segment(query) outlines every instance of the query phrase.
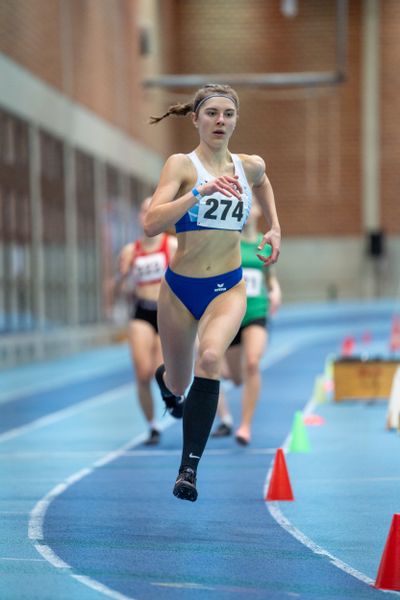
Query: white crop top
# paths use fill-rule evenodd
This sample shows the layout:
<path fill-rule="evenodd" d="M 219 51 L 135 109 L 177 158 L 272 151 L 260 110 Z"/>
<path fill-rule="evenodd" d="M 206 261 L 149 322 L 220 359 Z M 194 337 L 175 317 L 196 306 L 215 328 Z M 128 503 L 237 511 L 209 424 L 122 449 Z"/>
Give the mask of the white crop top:
<path fill-rule="evenodd" d="M 192 230 L 211 229 L 234 230 L 241 231 L 248 217 L 251 208 L 252 196 L 251 189 L 245 174 L 241 160 L 236 154 L 232 154 L 235 175 L 237 175 L 243 191 L 241 201 L 235 197 L 229 197 L 219 192 L 214 193 L 209 196 L 204 196 L 175 223 L 176 233 Z M 216 178 L 206 170 L 194 150 L 193 152 L 187 155 L 193 163 L 196 169 L 197 173 L 196 187 Z"/>

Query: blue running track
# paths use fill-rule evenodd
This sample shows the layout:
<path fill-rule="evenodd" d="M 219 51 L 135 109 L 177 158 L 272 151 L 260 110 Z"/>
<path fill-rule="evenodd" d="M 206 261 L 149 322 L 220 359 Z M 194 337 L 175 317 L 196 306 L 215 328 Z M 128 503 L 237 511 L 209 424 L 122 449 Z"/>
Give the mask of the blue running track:
<path fill-rule="evenodd" d="M 156 448 L 143 446 L 147 428 L 138 406 L 128 350 L 124 345 L 92 351 L 55 361 L 14 369 L 0 374 L 0 600 L 85 600 L 107 598 L 118 600 L 201 600 L 268 599 L 339 600 L 381 598 L 388 593 L 372 587 L 393 514 L 400 511 L 400 435 L 385 431 L 386 401 L 310 404 L 316 378 L 324 372 L 326 360 L 339 352 L 344 335 L 354 335 L 358 341 L 366 330 L 372 334 L 371 354 L 386 354 L 393 308 L 391 301 L 285 307 L 272 324 L 270 348 L 263 359 L 263 393 L 255 417 L 252 445 L 240 448 L 232 438 L 210 439 L 198 472 L 199 499 L 195 504 L 178 500 L 171 495 L 181 450 L 181 423 L 162 415 L 161 400 L 157 405 L 163 441 Z M 295 498 L 294 502 L 264 502 L 266 480 L 277 448 L 286 447 L 295 413 L 299 410 L 316 413 L 325 419 L 323 425 L 307 427 L 311 452 L 285 454 Z M 240 409 L 240 390 L 227 386 L 227 396 L 237 421 Z"/>

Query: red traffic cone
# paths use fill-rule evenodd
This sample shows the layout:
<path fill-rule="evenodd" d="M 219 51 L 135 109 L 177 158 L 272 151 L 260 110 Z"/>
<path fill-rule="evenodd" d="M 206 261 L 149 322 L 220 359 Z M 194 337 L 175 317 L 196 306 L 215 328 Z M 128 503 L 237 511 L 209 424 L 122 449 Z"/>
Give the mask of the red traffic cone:
<path fill-rule="evenodd" d="M 350 356 L 353 354 L 355 347 L 355 338 L 352 336 L 346 336 L 343 340 L 341 348 L 341 355 L 344 356 Z"/>
<path fill-rule="evenodd" d="M 265 497 L 265 501 L 272 501 L 281 500 L 292 501 L 294 498 L 291 486 L 283 450 L 281 449 L 277 449 L 272 473 L 267 494 Z"/>
<path fill-rule="evenodd" d="M 391 352 L 397 352 L 400 348 L 400 316 L 396 314 L 393 318 L 390 339 L 390 348 Z"/>
<path fill-rule="evenodd" d="M 381 560 L 376 580 L 374 586 L 379 589 L 394 590 L 400 590 L 400 514 L 394 514 L 384 550 Z"/>

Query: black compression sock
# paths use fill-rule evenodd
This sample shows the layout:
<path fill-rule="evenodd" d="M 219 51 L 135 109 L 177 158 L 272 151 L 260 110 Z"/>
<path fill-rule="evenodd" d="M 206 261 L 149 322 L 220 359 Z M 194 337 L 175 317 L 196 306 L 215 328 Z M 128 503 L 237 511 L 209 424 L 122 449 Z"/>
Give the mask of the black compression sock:
<path fill-rule="evenodd" d="M 196 471 L 198 463 L 201 457 L 207 442 L 215 416 L 218 402 L 220 381 L 201 377 L 195 377 L 184 404 L 183 421 L 183 446 L 181 467 L 188 466 Z"/>

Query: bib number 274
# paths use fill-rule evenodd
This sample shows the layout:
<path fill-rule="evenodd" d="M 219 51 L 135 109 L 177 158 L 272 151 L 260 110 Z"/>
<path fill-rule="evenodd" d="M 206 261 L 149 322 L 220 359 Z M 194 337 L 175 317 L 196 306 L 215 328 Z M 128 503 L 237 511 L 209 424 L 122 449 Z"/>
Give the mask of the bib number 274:
<path fill-rule="evenodd" d="M 243 208 L 243 201 L 237 200 L 238 199 L 233 200 L 228 198 L 219 200 L 211 197 L 206 200 L 205 205 L 209 207 L 204 211 L 204 219 L 224 221 L 230 219 L 234 219 L 240 222 L 242 221 L 244 209 Z"/>

